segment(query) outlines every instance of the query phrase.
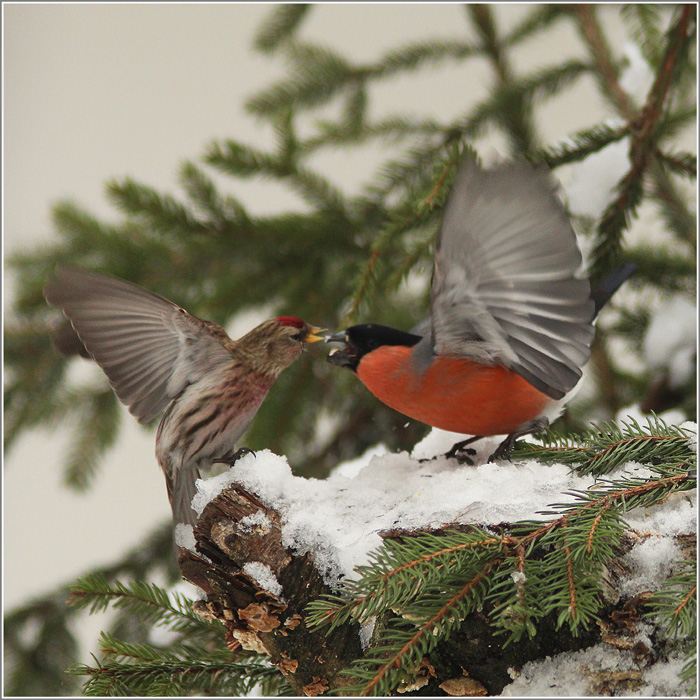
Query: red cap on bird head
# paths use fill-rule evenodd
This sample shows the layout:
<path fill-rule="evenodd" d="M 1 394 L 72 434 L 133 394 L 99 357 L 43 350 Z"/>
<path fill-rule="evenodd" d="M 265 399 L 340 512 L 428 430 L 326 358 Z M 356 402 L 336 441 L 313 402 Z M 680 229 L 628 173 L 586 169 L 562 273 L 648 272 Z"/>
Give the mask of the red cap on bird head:
<path fill-rule="evenodd" d="M 305 336 L 301 339 L 307 343 L 314 343 L 323 340 L 323 336 L 320 335 L 325 329 L 310 326 L 301 319 L 297 317 L 287 316 L 276 317 L 276 321 L 282 325 L 293 327 L 301 331 L 305 331 Z"/>
<path fill-rule="evenodd" d="M 277 322 L 283 325 L 291 326 L 301 330 L 306 325 L 303 320 L 297 317 L 287 316 L 276 317 Z"/>

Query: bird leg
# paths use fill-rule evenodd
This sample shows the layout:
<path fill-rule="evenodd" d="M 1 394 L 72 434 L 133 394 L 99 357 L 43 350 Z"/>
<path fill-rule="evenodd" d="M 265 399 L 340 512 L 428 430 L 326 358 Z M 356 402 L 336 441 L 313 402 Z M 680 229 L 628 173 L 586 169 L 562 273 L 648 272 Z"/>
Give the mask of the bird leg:
<path fill-rule="evenodd" d="M 524 424 L 519 429 L 508 435 L 502 443 L 501 442 L 492 455 L 488 459 L 489 463 L 499 460 L 506 459 L 510 461 L 510 453 L 515 445 L 515 441 L 520 437 L 539 432 L 545 429 L 549 426 L 549 421 L 546 417 L 542 416 Z"/>
<path fill-rule="evenodd" d="M 481 439 L 484 436 L 474 436 L 470 438 L 456 443 L 452 447 L 444 456 L 448 458 L 456 458 L 460 464 L 467 464 L 473 467 L 474 463 L 470 456 L 476 455 L 476 451 L 472 448 L 465 449 L 466 446 L 477 440 Z"/>
<path fill-rule="evenodd" d="M 241 447 L 233 453 L 228 455 L 225 455 L 219 458 L 212 459 L 212 463 L 222 463 L 226 464 L 230 467 L 233 467 L 237 460 L 247 454 L 251 454 L 255 455 L 254 451 L 246 447 Z"/>

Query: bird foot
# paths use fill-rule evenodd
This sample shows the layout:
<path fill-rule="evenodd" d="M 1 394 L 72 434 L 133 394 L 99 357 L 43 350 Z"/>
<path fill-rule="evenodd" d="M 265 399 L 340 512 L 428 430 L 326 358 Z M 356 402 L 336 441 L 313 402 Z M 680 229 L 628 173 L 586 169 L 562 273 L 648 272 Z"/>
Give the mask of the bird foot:
<path fill-rule="evenodd" d="M 504 440 L 488 458 L 488 463 L 492 463 L 498 460 L 506 460 L 510 461 L 510 454 L 514 446 L 515 438 L 510 439 L 510 436 Z"/>
<path fill-rule="evenodd" d="M 480 436 L 474 436 L 470 438 L 456 443 L 453 446 L 444 456 L 448 458 L 454 458 L 461 464 L 466 464 L 470 466 L 474 466 L 474 461 L 470 458 L 476 454 L 476 452 L 473 448 L 467 448 L 468 445 L 482 437 Z"/>
<path fill-rule="evenodd" d="M 545 430 L 549 425 L 549 420 L 543 416 L 535 419 L 525 424 L 518 430 L 508 435 L 505 439 L 488 459 L 489 463 L 499 460 L 506 460 L 510 461 L 510 454 L 513 449 L 518 438 Z"/>
<path fill-rule="evenodd" d="M 212 460 L 213 462 L 226 464 L 232 468 L 239 459 L 247 454 L 252 454 L 255 456 L 255 452 L 249 448 L 241 447 L 232 454 L 221 457 L 221 458 Z"/>

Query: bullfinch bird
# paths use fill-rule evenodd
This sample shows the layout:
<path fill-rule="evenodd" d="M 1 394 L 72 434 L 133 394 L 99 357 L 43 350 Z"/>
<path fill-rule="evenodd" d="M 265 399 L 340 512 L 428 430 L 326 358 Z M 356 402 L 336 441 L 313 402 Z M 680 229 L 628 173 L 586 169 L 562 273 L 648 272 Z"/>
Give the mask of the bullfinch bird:
<path fill-rule="evenodd" d="M 216 463 L 233 463 L 242 451 L 235 448 L 279 374 L 301 355 L 307 344 L 321 340 L 320 330 L 295 317 L 280 317 L 265 321 L 238 340 L 233 341 L 219 325 L 196 317 L 173 303 L 140 287 L 117 278 L 69 267 L 58 267 L 55 276 L 45 287 L 45 297 L 50 304 L 61 307 L 90 357 L 102 368 L 118 398 L 141 423 L 148 423 L 164 410 L 156 435 L 156 456 L 165 476 L 175 523 L 194 524 L 197 515 L 190 507 L 200 469 Z"/>
<path fill-rule="evenodd" d="M 470 156 L 458 166 L 437 239 L 430 295 L 430 317 L 410 333 L 375 324 L 356 325 L 326 338 L 327 342 L 345 342 L 345 348 L 332 351 L 327 361 L 350 369 L 380 401 L 411 418 L 441 429 L 474 436 L 455 445 L 448 456 L 473 453 L 464 446 L 484 436 L 508 435 L 488 460 L 507 458 L 517 437 L 543 429 L 560 413 L 569 393 L 575 387 L 590 356 L 594 332 L 593 321 L 602 305 L 635 269 L 633 263 L 620 266 L 593 291 L 588 280 L 575 276 L 583 260 L 575 236 L 546 168 L 519 162 L 504 163 L 485 170 Z"/>

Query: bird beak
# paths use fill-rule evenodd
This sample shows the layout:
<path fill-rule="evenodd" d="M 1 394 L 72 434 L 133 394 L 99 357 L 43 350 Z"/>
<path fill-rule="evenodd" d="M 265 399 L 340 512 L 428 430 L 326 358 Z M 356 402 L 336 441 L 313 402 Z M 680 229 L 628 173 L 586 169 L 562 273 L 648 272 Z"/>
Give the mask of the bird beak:
<path fill-rule="evenodd" d="M 308 335 L 305 340 L 306 343 L 314 343 L 319 341 L 324 340 L 324 336 L 319 335 L 328 329 L 310 326 Z"/>
<path fill-rule="evenodd" d="M 346 343 L 346 331 L 340 331 L 330 335 L 327 335 L 324 339 L 326 343 L 331 343 L 335 342 L 340 343 Z"/>

